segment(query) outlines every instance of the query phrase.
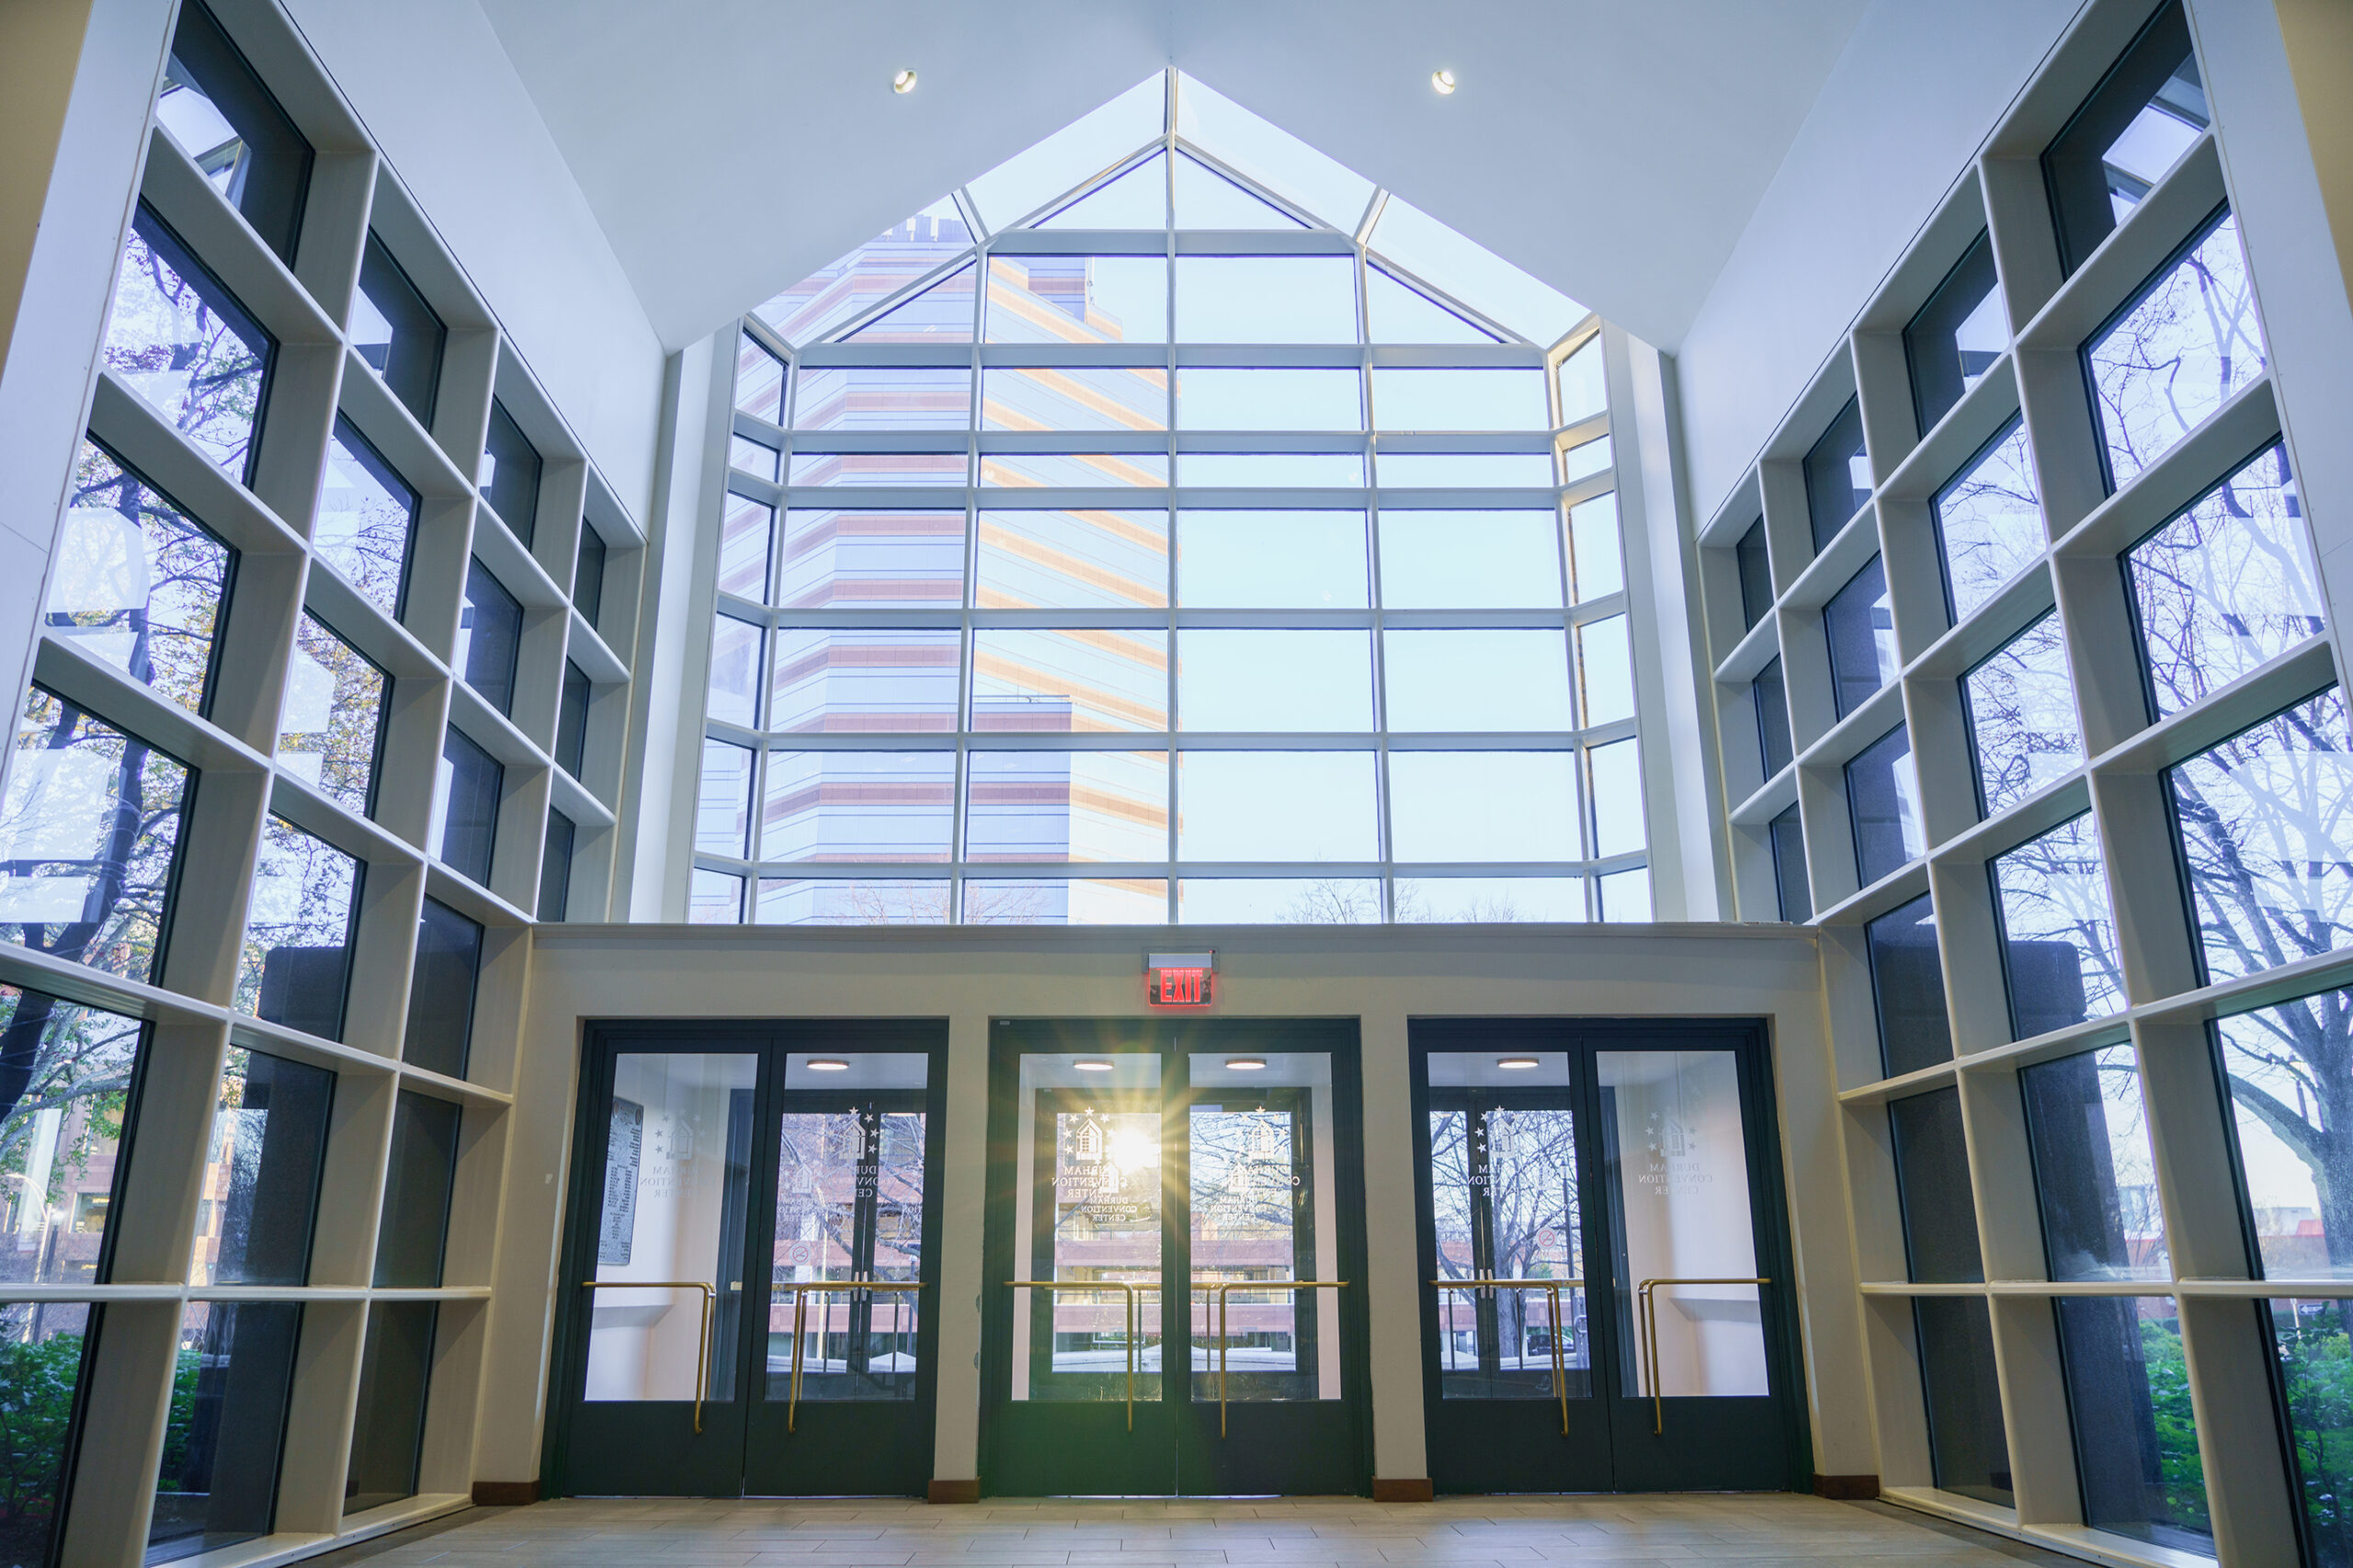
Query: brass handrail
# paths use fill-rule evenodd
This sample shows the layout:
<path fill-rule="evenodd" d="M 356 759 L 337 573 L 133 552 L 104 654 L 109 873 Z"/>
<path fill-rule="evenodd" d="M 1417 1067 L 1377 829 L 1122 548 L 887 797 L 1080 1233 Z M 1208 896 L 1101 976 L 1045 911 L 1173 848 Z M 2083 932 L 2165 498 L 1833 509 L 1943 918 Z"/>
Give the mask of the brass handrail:
<path fill-rule="evenodd" d="M 1221 1439 L 1226 1436 L 1226 1392 L 1228 1336 L 1227 1292 L 1233 1289 L 1290 1290 L 1346 1288 L 1347 1281 L 1294 1280 L 1233 1280 L 1221 1282 L 1194 1282 L 1188 1293 L 1214 1290 L 1218 1298 L 1219 1329 L 1219 1394 Z M 1189 1352 L 1188 1358 L 1189 1376 Z"/>
<path fill-rule="evenodd" d="M 702 1409 L 708 1384 L 710 1321 L 716 1292 L 713 1284 L 701 1281 L 645 1281 L 615 1279 L 584 1281 L 581 1288 L 592 1290 L 605 1289 L 638 1289 L 659 1290 L 694 1289 L 702 1292 L 701 1337 L 699 1344 L 697 1388 L 694 1402 L 693 1429 L 696 1434 L 702 1432 Z"/>
<path fill-rule="evenodd" d="M 1641 1280 L 1636 1289 L 1644 1345 L 1644 1375 L 1653 1391 L 1655 1435 L 1663 1435 L 1663 1397 L 1658 1372 L 1654 1290 L 1659 1286 L 1706 1285 L 1745 1285 L 1760 1287 L 1771 1284 L 1769 1278 L 1756 1277 L 1725 1278 L 1689 1278 L 1662 1277 Z"/>
<path fill-rule="evenodd" d="M 809 1296 L 843 1292 L 854 1294 L 859 1290 L 921 1290 L 925 1282 L 889 1282 L 854 1279 L 847 1281 L 780 1282 L 771 1285 L 771 1291 L 790 1291 L 795 1294 L 794 1346 L 791 1359 L 788 1412 L 788 1434 L 797 1431 L 797 1408 L 802 1379 L 806 1301 Z"/>
<path fill-rule="evenodd" d="M 1158 1290 L 1158 1283 L 1141 1287 L 1131 1282 L 1110 1280 L 1082 1280 L 1065 1281 L 1017 1279 L 1005 1282 L 1011 1288 L 1045 1289 L 1051 1290 L 1097 1290 L 1106 1289 L 1122 1290 L 1127 1298 L 1125 1307 L 1127 1381 L 1127 1428 L 1132 1432 L 1137 1335 L 1140 1324 L 1137 1292 L 1139 1289 Z"/>
<path fill-rule="evenodd" d="M 1464 1280 L 1432 1279 L 1431 1284 L 1440 1290 L 1544 1289 L 1548 1293 L 1554 1381 L 1560 1405 L 1563 1436 L 1570 1435 L 1568 1402 L 1565 1388 L 1565 1367 L 1561 1329 L 1560 1292 L 1563 1288 L 1584 1288 L 1585 1280 L 1581 1278 L 1552 1279 L 1504 1279 L 1478 1277 Z"/>

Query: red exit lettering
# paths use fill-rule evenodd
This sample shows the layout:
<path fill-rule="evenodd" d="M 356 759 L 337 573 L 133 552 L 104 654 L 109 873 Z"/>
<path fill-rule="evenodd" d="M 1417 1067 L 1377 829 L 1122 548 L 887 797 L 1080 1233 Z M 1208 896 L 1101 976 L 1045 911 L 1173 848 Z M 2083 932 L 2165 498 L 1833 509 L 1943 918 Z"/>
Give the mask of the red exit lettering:
<path fill-rule="evenodd" d="M 1208 1006 L 1211 999 L 1211 971 L 1201 968 L 1170 968 L 1151 971 L 1150 1001 L 1154 1006 Z"/>

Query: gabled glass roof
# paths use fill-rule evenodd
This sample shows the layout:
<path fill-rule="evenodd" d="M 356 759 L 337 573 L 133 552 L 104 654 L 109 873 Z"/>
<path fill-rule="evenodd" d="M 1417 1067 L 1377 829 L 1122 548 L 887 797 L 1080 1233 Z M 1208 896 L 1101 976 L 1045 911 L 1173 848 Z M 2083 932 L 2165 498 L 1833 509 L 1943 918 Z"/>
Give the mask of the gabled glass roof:
<path fill-rule="evenodd" d="M 753 313 L 788 344 L 970 342 L 979 242 L 1015 230 L 1097 233 L 1166 230 L 1181 230 L 1294 233 L 1316 229 L 1360 240 L 1381 265 L 1369 268 L 1367 306 L 1373 343 L 1449 344 L 1516 341 L 1550 347 L 1590 313 L 1581 304 L 1202 84 L 1173 71 L 1159 73 L 777 295 Z"/>

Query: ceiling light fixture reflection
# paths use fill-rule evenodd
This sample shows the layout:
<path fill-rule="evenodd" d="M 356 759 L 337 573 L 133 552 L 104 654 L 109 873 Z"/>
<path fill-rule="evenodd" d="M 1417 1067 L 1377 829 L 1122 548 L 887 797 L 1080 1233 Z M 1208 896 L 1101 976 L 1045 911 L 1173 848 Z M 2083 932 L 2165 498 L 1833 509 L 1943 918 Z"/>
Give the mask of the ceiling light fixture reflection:
<path fill-rule="evenodd" d="M 1072 1064 L 1076 1071 L 1097 1073 L 1114 1071 L 1116 1063 L 1108 1057 L 1075 1058 Z"/>
<path fill-rule="evenodd" d="M 892 87 L 895 94 L 905 95 L 914 89 L 917 82 L 917 73 L 913 69 L 901 69 L 892 77 Z"/>
<path fill-rule="evenodd" d="M 1540 1064 L 1538 1058 L 1530 1056 L 1498 1057 L 1496 1063 L 1497 1068 L 1507 1071 L 1524 1071 L 1537 1069 Z"/>
<path fill-rule="evenodd" d="M 831 1058 L 811 1058 L 803 1063 L 808 1071 L 831 1073 L 848 1071 L 850 1064 L 847 1060 Z"/>
<path fill-rule="evenodd" d="M 1226 1059 L 1224 1064 L 1226 1070 L 1239 1072 L 1256 1072 L 1265 1070 L 1267 1064 L 1264 1057 L 1236 1057 Z"/>
<path fill-rule="evenodd" d="M 1431 74 L 1431 83 L 1436 91 L 1443 96 L 1454 94 L 1457 85 L 1454 75 L 1449 69 L 1439 68 Z"/>

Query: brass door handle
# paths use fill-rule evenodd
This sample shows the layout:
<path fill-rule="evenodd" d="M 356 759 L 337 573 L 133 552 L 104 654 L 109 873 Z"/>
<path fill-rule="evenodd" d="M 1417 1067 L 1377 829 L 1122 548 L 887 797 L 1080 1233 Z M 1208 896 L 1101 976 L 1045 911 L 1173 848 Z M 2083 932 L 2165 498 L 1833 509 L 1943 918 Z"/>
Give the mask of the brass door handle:
<path fill-rule="evenodd" d="M 1227 1294 L 1232 1289 L 1289 1290 L 1346 1288 L 1347 1281 L 1293 1280 L 1235 1280 L 1220 1282 L 1195 1282 L 1189 1290 L 1196 1292 L 1215 1290 L 1218 1300 L 1219 1327 L 1219 1394 L 1221 1439 L 1226 1437 L 1226 1392 L 1228 1335 Z"/>
<path fill-rule="evenodd" d="M 1677 1278 L 1661 1277 L 1640 1280 L 1636 1292 L 1643 1338 L 1643 1375 L 1652 1387 L 1654 1410 L 1654 1434 L 1663 1435 L 1663 1397 L 1660 1387 L 1655 1324 L 1655 1291 L 1657 1288 L 1688 1285 L 1745 1285 L 1760 1287 L 1771 1284 L 1770 1278 L 1760 1277 L 1720 1278 Z"/>
<path fill-rule="evenodd" d="M 700 1281 L 642 1281 L 616 1279 L 583 1281 L 580 1287 L 585 1290 L 622 1289 L 674 1290 L 691 1289 L 702 1291 L 701 1336 L 699 1343 L 697 1388 L 694 1402 L 693 1431 L 699 1435 L 702 1430 L 702 1410 L 708 1384 L 710 1320 L 716 1293 L 714 1285 Z"/>
<path fill-rule="evenodd" d="M 797 1408 L 801 1388 L 805 1335 L 805 1309 L 808 1297 L 841 1293 L 854 1294 L 858 1291 L 920 1291 L 925 1282 L 889 1282 L 863 1280 L 812 1282 L 808 1284 L 783 1281 L 771 1286 L 771 1292 L 791 1291 L 795 1296 L 794 1338 L 790 1369 L 788 1413 L 788 1434 L 797 1430 Z"/>
<path fill-rule="evenodd" d="M 1118 1290 L 1125 1293 L 1127 1395 L 1127 1428 L 1132 1432 L 1136 1363 L 1136 1337 L 1140 1326 L 1137 1292 L 1139 1289 L 1159 1289 L 1157 1284 L 1142 1287 L 1128 1281 L 1098 1280 L 1065 1281 L 1017 1279 L 1005 1282 L 1009 1288 L 1041 1289 L 1051 1291 Z"/>
<path fill-rule="evenodd" d="M 1474 1278 L 1467 1280 L 1454 1281 L 1441 1279 L 1430 1281 L 1438 1290 L 1475 1290 L 1496 1289 L 1544 1289 L 1548 1295 L 1554 1382 L 1560 1406 L 1563 1437 L 1570 1435 L 1568 1403 L 1565 1389 L 1565 1369 L 1561 1330 L 1560 1292 L 1563 1288 L 1581 1288 L 1586 1284 L 1582 1278 L 1552 1279 L 1500 1279 L 1489 1278 Z"/>

